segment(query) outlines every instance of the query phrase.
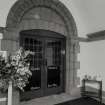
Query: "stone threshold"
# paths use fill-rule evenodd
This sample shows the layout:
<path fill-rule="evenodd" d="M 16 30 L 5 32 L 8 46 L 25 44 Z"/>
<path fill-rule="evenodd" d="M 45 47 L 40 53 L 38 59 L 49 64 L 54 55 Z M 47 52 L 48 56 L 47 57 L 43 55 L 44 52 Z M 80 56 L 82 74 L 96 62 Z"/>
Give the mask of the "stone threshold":
<path fill-rule="evenodd" d="M 60 94 L 58 96 L 58 94 L 44 97 L 33 99 L 29 101 L 24 101 L 19 104 L 21 105 L 52 105 L 64 102 L 78 98 L 80 97 L 76 96 L 72 96 L 68 94 L 64 93 L 62 93 Z"/>

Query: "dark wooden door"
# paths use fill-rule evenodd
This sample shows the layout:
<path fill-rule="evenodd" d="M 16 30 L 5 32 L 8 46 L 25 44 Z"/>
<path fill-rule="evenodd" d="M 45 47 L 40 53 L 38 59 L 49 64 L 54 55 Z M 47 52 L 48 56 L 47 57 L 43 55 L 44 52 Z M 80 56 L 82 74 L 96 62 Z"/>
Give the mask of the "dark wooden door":
<path fill-rule="evenodd" d="M 46 72 L 45 76 L 46 74 L 45 78 L 46 82 L 45 87 L 46 87 L 45 91 L 45 95 L 55 94 L 57 93 L 61 93 L 64 89 L 64 66 L 65 62 L 63 53 L 66 53 L 62 51 L 65 51 L 64 46 L 63 40 L 64 42 L 64 40 L 53 38 L 55 39 L 51 38 L 46 38 L 45 43 L 46 43 L 45 48 L 45 72 Z"/>
<path fill-rule="evenodd" d="M 64 91 L 64 78 L 65 60 L 65 42 L 64 38 L 46 37 L 48 36 L 42 37 L 40 37 L 36 35 L 25 35 L 21 34 L 20 39 L 21 40 L 20 44 L 25 50 L 29 50 L 35 53 L 36 54 L 31 57 L 30 68 L 31 72 L 32 70 L 32 76 L 29 80 L 29 84 L 24 88 L 25 92 L 21 92 L 21 100 L 27 100 L 32 99 L 38 97 L 54 94 L 60 93 Z"/>

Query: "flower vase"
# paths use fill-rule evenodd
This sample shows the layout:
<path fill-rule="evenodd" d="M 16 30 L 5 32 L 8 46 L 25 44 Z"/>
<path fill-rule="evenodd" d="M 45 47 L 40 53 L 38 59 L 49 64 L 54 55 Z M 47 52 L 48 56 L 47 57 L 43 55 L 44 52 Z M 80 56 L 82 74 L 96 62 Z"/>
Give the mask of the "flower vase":
<path fill-rule="evenodd" d="M 12 81 L 9 81 L 8 92 L 8 105 L 12 105 Z"/>

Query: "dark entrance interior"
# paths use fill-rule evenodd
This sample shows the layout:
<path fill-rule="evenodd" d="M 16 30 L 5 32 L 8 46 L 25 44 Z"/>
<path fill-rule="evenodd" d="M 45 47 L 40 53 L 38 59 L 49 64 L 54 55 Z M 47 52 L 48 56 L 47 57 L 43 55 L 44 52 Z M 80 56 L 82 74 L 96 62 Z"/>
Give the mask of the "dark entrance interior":
<path fill-rule="evenodd" d="M 22 46 L 25 50 L 29 50 L 35 53 L 36 54 L 31 57 L 31 62 L 30 69 L 32 72 L 32 76 L 29 80 L 29 84 L 24 88 L 25 92 L 21 92 L 21 100 L 27 100 L 38 97 L 45 96 L 53 94 L 58 94 L 64 91 L 64 87 L 65 81 L 64 83 L 65 71 L 65 38 L 64 36 L 57 33 L 45 30 L 27 30 L 25 31 L 21 31 L 20 34 L 20 46 Z"/>

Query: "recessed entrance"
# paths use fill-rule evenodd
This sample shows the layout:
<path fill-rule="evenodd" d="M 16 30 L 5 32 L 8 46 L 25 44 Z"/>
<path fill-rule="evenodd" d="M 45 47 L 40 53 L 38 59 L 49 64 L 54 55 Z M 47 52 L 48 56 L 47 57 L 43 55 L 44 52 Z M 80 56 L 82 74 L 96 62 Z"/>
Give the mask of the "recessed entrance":
<path fill-rule="evenodd" d="M 25 90 L 25 92 L 21 92 L 21 100 L 27 100 L 38 97 L 54 94 L 57 94 L 63 92 L 65 87 L 64 83 L 65 71 L 65 38 L 64 36 L 54 32 L 43 30 L 26 30 L 28 31 L 24 31 L 20 32 L 20 44 L 25 50 L 29 50 L 35 53 L 36 54 L 31 57 L 31 62 L 30 69 L 32 72 L 32 76 L 29 80 L 29 84 L 24 88 Z"/>

